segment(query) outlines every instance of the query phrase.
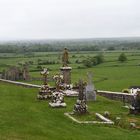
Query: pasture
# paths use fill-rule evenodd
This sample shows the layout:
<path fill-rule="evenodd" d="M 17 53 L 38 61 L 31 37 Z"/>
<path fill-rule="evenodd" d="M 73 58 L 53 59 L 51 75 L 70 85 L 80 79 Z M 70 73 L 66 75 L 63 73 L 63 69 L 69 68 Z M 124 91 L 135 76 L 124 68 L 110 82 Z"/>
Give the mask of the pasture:
<path fill-rule="evenodd" d="M 92 71 L 94 75 L 93 80 L 96 88 L 102 90 L 121 91 L 125 88 L 127 88 L 133 85 L 139 85 L 140 79 L 140 51 L 106 51 L 102 52 L 70 52 L 69 57 L 70 64 L 68 65 L 73 68 L 72 71 L 72 82 L 74 83 L 80 79 L 87 80 L 87 76 L 86 75 L 88 71 Z M 50 61 L 56 63 L 54 64 L 49 64 L 39 65 L 39 66 L 47 68 L 49 68 L 50 72 L 50 76 L 51 78 L 54 74 L 59 73 L 59 68 L 62 66 L 61 61 L 61 52 L 35 52 L 33 56 L 25 56 L 22 54 L 5 54 L 1 53 L 0 56 L 0 71 L 1 71 L 6 68 L 13 65 L 20 66 L 19 64 L 22 64 L 26 62 L 32 61 L 33 63 L 34 64 L 29 64 L 29 68 L 31 77 L 41 77 L 40 74 L 41 69 L 38 69 L 38 61 Z M 104 55 L 104 63 L 94 66 L 90 68 L 86 68 L 82 63 L 82 59 L 83 60 L 90 56 L 94 56 L 100 53 L 101 53 Z M 127 61 L 122 63 L 117 60 L 119 55 L 123 52 L 126 54 L 128 60 Z M 41 84 L 43 82 L 39 81 L 28 81 L 28 82 L 37 84 Z M 52 84 L 52 82 L 49 83 Z"/>
<path fill-rule="evenodd" d="M 63 114 L 66 112 L 71 112 L 76 101 L 75 97 L 70 98 L 66 97 L 65 100 L 67 104 L 67 108 L 59 109 L 51 109 L 48 105 L 48 101 L 38 101 L 36 98 L 39 89 L 30 89 L 8 84 L 0 82 L 0 105 L 1 103 L 0 112 L 0 139 L 3 140 L 50 140 L 56 139 L 67 140 L 84 140 L 88 139 L 105 140 L 130 140 L 134 139 L 136 140 L 140 139 L 140 134 L 138 130 L 129 129 L 128 122 L 126 126 L 126 120 L 137 120 L 139 121 L 140 117 L 128 116 L 128 109 L 122 108 L 122 103 L 118 101 L 114 101 L 98 96 L 96 102 L 88 102 L 89 112 L 93 113 L 97 112 L 103 114 L 105 110 L 111 112 L 112 117 L 121 117 L 124 122 L 117 125 L 112 126 L 90 125 L 83 125 L 77 124 L 73 122 Z M 128 60 L 122 63 L 117 60 L 119 55 L 123 52 L 113 51 L 115 52 L 102 52 L 104 56 L 104 63 L 94 66 L 90 68 L 86 68 L 81 62 L 86 58 L 90 56 L 94 56 L 101 52 L 70 52 L 69 58 L 70 64 L 69 64 L 72 68 L 72 83 L 76 82 L 81 78 L 86 81 L 87 79 L 86 72 L 92 71 L 94 75 L 93 79 L 96 89 L 104 90 L 119 91 L 132 85 L 139 85 L 140 81 L 140 52 L 138 51 L 125 52 Z M 21 66 L 21 64 L 27 62 L 32 61 L 32 64 L 29 65 L 30 75 L 33 77 L 41 77 L 40 72 L 41 71 L 38 67 L 38 61 L 54 61 L 56 64 L 51 64 L 39 65 L 42 67 L 49 68 L 50 72 L 50 77 L 59 72 L 59 68 L 62 66 L 61 61 L 61 53 L 43 52 L 38 52 L 31 56 L 25 56 L 22 54 L 0 54 L 0 71 L 6 69 L 10 66 Z M 92 116 L 85 116 L 81 117 L 76 117 L 81 120 L 94 119 Z M 42 81 L 33 80 L 31 81 L 25 81 L 27 82 L 37 84 L 42 84 Z M 52 80 L 49 84 L 55 84 Z M 78 63 L 76 62 L 78 59 Z"/>

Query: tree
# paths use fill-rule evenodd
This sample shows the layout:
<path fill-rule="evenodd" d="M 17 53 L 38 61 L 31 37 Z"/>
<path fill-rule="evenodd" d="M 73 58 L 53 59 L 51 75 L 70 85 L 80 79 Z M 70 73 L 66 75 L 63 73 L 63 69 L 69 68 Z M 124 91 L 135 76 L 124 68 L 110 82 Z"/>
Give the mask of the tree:
<path fill-rule="evenodd" d="M 84 66 L 88 67 L 92 67 L 93 64 L 92 61 L 88 58 L 84 60 L 83 61 Z"/>
<path fill-rule="evenodd" d="M 123 53 L 122 52 L 118 58 L 118 61 L 123 62 L 127 61 L 127 58 L 125 54 Z"/>
<path fill-rule="evenodd" d="M 97 55 L 93 57 L 89 57 L 84 60 L 83 61 L 84 66 L 89 67 L 95 66 L 104 62 L 104 56 L 102 54 L 98 54 L 100 55 Z"/>

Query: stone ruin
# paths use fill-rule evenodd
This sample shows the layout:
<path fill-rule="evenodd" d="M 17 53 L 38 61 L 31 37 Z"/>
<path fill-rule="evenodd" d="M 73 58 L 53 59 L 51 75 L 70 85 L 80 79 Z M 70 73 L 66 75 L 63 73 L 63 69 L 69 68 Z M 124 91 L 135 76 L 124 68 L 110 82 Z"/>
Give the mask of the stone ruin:
<path fill-rule="evenodd" d="M 16 66 L 12 66 L 7 69 L 8 70 L 3 70 L 1 74 L 1 78 L 3 79 L 15 81 L 20 80 L 29 80 L 30 79 L 28 66 L 26 65 L 25 65 L 21 68 L 20 68 Z"/>
<path fill-rule="evenodd" d="M 79 115 L 84 114 L 88 113 L 87 108 L 88 108 L 86 103 L 85 90 L 85 86 L 86 84 L 82 82 L 84 81 L 80 80 L 79 81 L 79 85 L 78 83 L 79 89 L 79 93 L 77 101 L 75 105 L 74 104 L 74 108 L 73 113 L 76 114 L 81 114 Z"/>
<path fill-rule="evenodd" d="M 137 93 L 133 95 L 134 98 L 129 110 L 130 112 L 130 114 L 140 114 L 140 90 L 138 91 L 137 92 Z"/>
<path fill-rule="evenodd" d="M 85 91 L 86 95 L 86 101 L 96 101 L 96 90 L 92 82 L 93 74 L 90 72 L 88 72 L 87 77 L 88 77 L 88 81 L 86 87 L 86 93 Z"/>

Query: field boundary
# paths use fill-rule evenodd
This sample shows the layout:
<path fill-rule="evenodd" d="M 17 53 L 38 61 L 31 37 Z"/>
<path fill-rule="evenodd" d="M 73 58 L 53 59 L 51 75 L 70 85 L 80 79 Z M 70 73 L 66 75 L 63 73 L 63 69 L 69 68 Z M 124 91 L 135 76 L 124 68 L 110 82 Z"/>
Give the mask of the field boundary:
<path fill-rule="evenodd" d="M 38 85 L 32 84 L 21 82 L 14 81 L 2 79 L 0 79 L 1 82 L 9 83 L 12 84 L 26 87 L 31 88 L 40 88 L 42 86 Z"/>
<path fill-rule="evenodd" d="M 115 92 L 109 91 L 98 90 L 97 93 L 98 95 L 114 100 L 118 100 L 123 102 L 132 103 L 134 98 L 135 97 L 131 94 L 119 92 Z M 2 79 L 0 79 L 0 82 L 3 82 L 13 84 L 19 86 L 21 86 L 29 88 L 41 88 L 41 85 L 30 84 L 28 83 L 14 81 Z"/>
<path fill-rule="evenodd" d="M 106 91 L 98 90 L 97 93 L 99 95 L 113 100 L 117 100 L 121 101 L 125 103 L 132 103 L 134 99 L 134 98 L 133 94 L 131 94 L 119 92 Z"/>

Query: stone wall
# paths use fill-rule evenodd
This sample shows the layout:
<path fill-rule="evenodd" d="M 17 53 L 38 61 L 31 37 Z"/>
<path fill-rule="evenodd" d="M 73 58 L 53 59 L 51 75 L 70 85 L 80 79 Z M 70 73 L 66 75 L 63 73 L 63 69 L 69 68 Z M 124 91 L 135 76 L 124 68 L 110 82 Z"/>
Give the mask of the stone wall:
<path fill-rule="evenodd" d="M 132 103 L 133 99 L 134 98 L 132 94 L 130 94 L 118 92 L 104 91 L 98 90 L 97 93 L 99 95 L 110 99 L 115 100 L 124 101 L 125 99 L 125 102 L 130 103 Z M 2 79 L 0 79 L 0 82 L 4 82 L 17 85 L 26 87 L 31 88 L 39 88 L 42 86 L 38 85 L 30 84 L 26 83 L 13 81 Z"/>
<path fill-rule="evenodd" d="M 98 95 L 103 96 L 110 99 L 114 100 L 118 100 L 123 102 L 124 101 L 128 103 L 132 103 L 133 99 L 133 95 L 131 94 L 119 92 L 104 91 L 99 90 L 97 92 Z"/>
<path fill-rule="evenodd" d="M 13 81 L 10 80 L 0 79 L 0 82 L 3 82 L 13 84 L 19 86 L 21 86 L 31 88 L 40 88 L 42 86 L 38 85 L 37 85 L 26 83 Z"/>

